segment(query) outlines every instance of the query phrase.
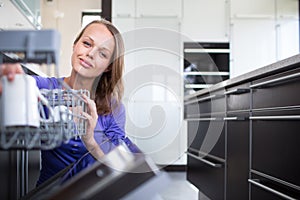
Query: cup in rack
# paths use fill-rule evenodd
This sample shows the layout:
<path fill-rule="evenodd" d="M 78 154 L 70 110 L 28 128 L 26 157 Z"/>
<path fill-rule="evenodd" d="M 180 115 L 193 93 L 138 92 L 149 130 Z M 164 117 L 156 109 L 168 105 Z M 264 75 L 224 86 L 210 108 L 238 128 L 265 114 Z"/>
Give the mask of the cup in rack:
<path fill-rule="evenodd" d="M 53 118 L 53 109 L 49 105 L 48 100 L 42 95 L 37 87 L 36 82 L 34 78 L 28 75 L 24 74 L 16 74 L 14 81 L 8 81 L 6 76 L 1 77 L 2 89 L 2 93 L 0 99 L 0 113 L 1 125 L 5 127 L 28 127 L 40 127 L 40 121 L 46 121 L 49 119 L 42 118 L 39 111 L 38 106 L 39 101 L 46 106 L 49 110 L 49 118 Z"/>

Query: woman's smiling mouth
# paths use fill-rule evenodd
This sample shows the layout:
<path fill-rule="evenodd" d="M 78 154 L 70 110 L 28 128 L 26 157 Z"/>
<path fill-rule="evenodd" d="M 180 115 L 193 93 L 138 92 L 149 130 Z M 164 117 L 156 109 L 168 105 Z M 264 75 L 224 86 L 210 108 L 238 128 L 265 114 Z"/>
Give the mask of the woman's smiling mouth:
<path fill-rule="evenodd" d="M 92 64 L 89 62 L 83 59 L 80 59 L 80 64 L 85 68 L 92 68 Z"/>

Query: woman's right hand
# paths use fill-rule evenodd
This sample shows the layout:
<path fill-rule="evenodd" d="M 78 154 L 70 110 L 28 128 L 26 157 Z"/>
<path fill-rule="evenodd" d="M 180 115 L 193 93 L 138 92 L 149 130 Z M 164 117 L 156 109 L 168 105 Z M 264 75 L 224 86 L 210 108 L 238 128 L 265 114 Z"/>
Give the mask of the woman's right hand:
<path fill-rule="evenodd" d="M 16 63 L 12 63 L 14 64 L 2 64 L 0 67 L 0 77 L 5 76 L 7 76 L 8 80 L 9 81 L 13 81 L 16 74 L 23 74 L 24 72 L 20 64 Z M 2 93 L 2 85 L 0 80 L 0 93 Z"/>

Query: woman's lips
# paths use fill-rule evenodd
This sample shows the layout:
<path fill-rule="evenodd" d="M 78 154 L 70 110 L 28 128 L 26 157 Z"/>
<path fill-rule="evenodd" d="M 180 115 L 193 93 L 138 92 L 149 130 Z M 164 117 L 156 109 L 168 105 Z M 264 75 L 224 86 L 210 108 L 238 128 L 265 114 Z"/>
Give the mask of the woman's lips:
<path fill-rule="evenodd" d="M 92 68 L 92 64 L 89 62 L 83 59 L 80 59 L 80 63 L 83 67 L 88 68 Z"/>

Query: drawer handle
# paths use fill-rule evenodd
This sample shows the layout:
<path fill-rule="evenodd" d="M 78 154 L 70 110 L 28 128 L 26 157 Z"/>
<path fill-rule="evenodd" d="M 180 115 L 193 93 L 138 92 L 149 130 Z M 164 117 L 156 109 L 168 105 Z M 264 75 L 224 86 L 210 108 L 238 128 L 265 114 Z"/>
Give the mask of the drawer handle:
<path fill-rule="evenodd" d="M 250 91 L 250 89 L 246 88 L 238 88 L 236 89 L 227 91 L 223 94 L 227 95 L 240 94 L 251 92 Z"/>
<path fill-rule="evenodd" d="M 221 118 L 191 118 L 185 120 L 189 121 L 223 121 L 224 119 L 220 117 Z"/>
<path fill-rule="evenodd" d="M 213 163 L 213 162 L 207 160 L 193 154 L 189 152 L 186 152 L 187 155 L 192 157 L 210 166 L 216 168 L 221 168 L 222 166 L 222 164 Z"/>
<path fill-rule="evenodd" d="M 212 99 L 214 99 L 219 98 L 224 96 L 220 94 L 213 94 L 215 95 L 211 95 L 207 97 L 205 97 L 198 99 L 198 102 L 206 101 Z"/>
<path fill-rule="evenodd" d="M 259 83 L 251 85 L 250 88 L 257 88 L 269 85 L 275 83 L 288 80 L 289 79 L 295 78 L 300 76 L 300 73 L 297 73 L 289 75 L 274 79 Z"/>
<path fill-rule="evenodd" d="M 240 121 L 245 120 L 245 117 L 224 117 L 223 119 L 226 121 Z"/>
<path fill-rule="evenodd" d="M 284 116 L 250 116 L 249 119 L 254 120 L 300 120 L 300 115 L 288 115 Z"/>
<path fill-rule="evenodd" d="M 270 192 L 286 199 L 291 200 L 296 200 L 295 198 L 291 197 L 290 196 L 278 191 L 263 184 L 259 183 L 259 180 L 258 179 L 254 180 L 252 179 L 248 179 L 248 182 L 258 187 Z"/>
<path fill-rule="evenodd" d="M 184 105 L 187 105 L 192 103 L 199 102 L 207 101 L 213 99 L 219 98 L 225 96 L 220 94 L 219 94 L 216 94 L 212 95 L 198 99 L 196 99 L 190 100 L 185 102 Z"/>

